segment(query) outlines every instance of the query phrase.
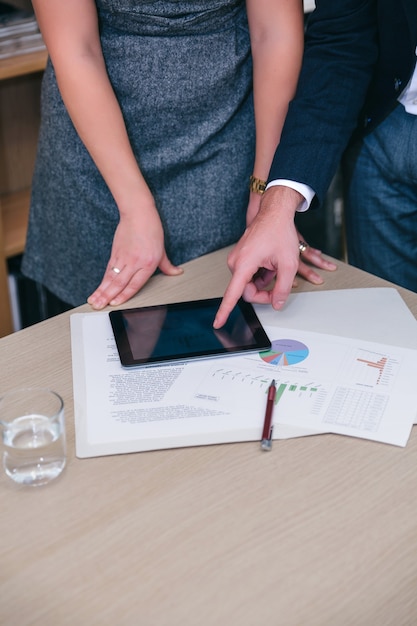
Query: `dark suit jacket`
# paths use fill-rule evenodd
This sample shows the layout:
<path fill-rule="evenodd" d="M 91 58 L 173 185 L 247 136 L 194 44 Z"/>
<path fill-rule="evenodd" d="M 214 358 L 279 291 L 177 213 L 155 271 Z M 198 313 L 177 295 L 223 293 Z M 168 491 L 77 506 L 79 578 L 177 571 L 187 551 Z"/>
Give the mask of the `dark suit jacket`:
<path fill-rule="evenodd" d="M 371 130 L 395 107 L 399 94 L 406 86 L 416 64 L 417 28 L 417 0 L 316 0 L 316 8 L 308 20 L 304 58 L 296 95 L 290 106 L 280 142 L 272 164 L 269 180 L 284 178 L 308 184 L 316 193 L 315 202 L 321 202 L 335 173 L 346 145 L 356 128 Z"/>

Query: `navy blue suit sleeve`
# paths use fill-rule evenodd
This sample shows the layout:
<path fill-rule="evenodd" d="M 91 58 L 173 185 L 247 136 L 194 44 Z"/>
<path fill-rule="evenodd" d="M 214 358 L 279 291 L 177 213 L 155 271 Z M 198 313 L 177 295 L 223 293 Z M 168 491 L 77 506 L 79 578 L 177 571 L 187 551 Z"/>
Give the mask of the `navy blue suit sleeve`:
<path fill-rule="evenodd" d="M 322 201 L 336 171 L 343 152 L 357 123 L 377 57 L 377 17 L 375 0 L 316 0 L 316 8 L 309 18 L 306 35 L 306 43 L 302 68 L 296 94 L 290 105 L 280 142 L 272 164 L 269 179 L 285 178 L 309 185 L 316 192 L 316 203 Z"/>

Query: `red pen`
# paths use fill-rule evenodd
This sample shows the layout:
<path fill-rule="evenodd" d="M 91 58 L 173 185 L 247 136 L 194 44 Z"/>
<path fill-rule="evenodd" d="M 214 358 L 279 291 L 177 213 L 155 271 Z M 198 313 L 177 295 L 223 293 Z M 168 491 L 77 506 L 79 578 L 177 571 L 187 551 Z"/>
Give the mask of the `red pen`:
<path fill-rule="evenodd" d="M 271 450 L 272 446 L 273 419 L 273 409 L 275 400 L 276 392 L 276 387 L 275 380 L 272 380 L 268 390 L 267 402 L 266 406 L 264 422 L 262 437 L 261 442 L 261 449 L 267 451 Z"/>

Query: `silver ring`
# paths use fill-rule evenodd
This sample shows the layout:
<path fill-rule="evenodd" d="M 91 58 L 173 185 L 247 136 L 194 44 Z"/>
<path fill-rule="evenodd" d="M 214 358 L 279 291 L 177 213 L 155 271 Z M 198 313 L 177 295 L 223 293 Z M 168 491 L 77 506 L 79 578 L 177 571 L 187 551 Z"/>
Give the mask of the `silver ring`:
<path fill-rule="evenodd" d="M 305 241 L 301 240 L 299 240 L 299 251 L 300 255 L 305 252 L 308 247 L 308 245 Z"/>
<path fill-rule="evenodd" d="M 119 268 L 114 266 L 114 267 L 111 268 L 111 269 L 115 274 L 119 274 L 121 272 L 121 268 L 120 270 Z"/>

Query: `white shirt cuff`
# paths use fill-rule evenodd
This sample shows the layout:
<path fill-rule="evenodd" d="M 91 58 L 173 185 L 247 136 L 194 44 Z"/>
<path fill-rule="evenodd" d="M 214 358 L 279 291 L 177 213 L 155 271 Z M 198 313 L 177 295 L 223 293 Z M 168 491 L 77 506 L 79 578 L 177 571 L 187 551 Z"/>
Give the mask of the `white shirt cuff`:
<path fill-rule="evenodd" d="M 285 186 L 293 189 L 297 191 L 304 197 L 304 201 L 301 201 L 299 206 L 297 208 L 297 212 L 304 212 L 309 208 L 312 201 L 315 195 L 315 193 L 312 188 L 305 184 L 296 182 L 291 180 L 283 179 L 277 179 L 268 183 L 266 189 L 275 186 Z"/>

